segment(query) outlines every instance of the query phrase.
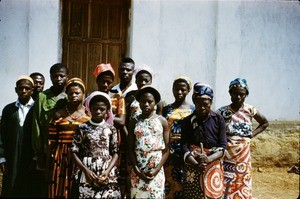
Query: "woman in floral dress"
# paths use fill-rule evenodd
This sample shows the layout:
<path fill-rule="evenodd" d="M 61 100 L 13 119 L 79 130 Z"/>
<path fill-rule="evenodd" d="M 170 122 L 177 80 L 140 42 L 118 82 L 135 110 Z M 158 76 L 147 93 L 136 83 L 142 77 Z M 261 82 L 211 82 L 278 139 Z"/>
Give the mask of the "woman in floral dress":
<path fill-rule="evenodd" d="M 164 190 L 165 178 L 163 166 L 167 159 L 169 154 L 169 130 L 167 120 L 154 112 L 155 106 L 160 100 L 160 94 L 156 89 L 150 86 L 144 86 L 136 93 L 136 100 L 139 102 L 142 113 L 138 118 L 138 120 L 131 120 L 129 126 L 129 156 L 132 164 L 131 177 L 131 198 L 164 198 Z"/>
<path fill-rule="evenodd" d="M 165 190 L 166 198 L 182 198 L 183 168 L 183 162 L 181 146 L 180 142 L 181 134 L 181 125 L 182 119 L 191 114 L 195 108 L 194 106 L 186 101 L 186 97 L 189 93 L 191 88 L 191 79 L 184 76 L 180 76 L 174 80 L 172 89 L 175 100 L 173 103 L 169 104 L 163 108 L 163 115 L 168 121 L 169 126 L 170 130 L 170 154 L 168 159 L 164 166 L 165 171 L 166 181 Z"/>
<path fill-rule="evenodd" d="M 76 178 L 79 183 L 79 198 L 121 198 L 120 190 L 117 179 L 118 179 L 118 170 L 116 166 L 119 151 L 117 131 L 114 126 L 106 122 L 106 119 L 110 117 L 111 101 L 109 96 L 105 93 L 99 91 L 95 91 L 88 97 L 87 106 L 89 110 L 88 111 L 91 115 L 91 119 L 87 122 L 80 125 L 74 136 L 71 149 L 73 157 L 78 168 L 78 172 L 76 174 Z"/>
<path fill-rule="evenodd" d="M 268 127 L 268 121 L 264 115 L 259 112 L 255 107 L 244 102 L 249 93 L 249 89 L 246 80 L 242 78 L 237 78 L 230 82 L 229 88 L 232 104 L 219 108 L 218 112 L 224 117 L 226 125 L 227 140 L 228 142 L 224 160 L 224 183 L 225 185 L 224 198 L 229 199 L 233 198 L 250 199 L 252 198 L 252 182 L 250 144 L 251 139 L 263 131 Z M 252 129 L 252 117 L 260 124 L 253 130 Z"/>

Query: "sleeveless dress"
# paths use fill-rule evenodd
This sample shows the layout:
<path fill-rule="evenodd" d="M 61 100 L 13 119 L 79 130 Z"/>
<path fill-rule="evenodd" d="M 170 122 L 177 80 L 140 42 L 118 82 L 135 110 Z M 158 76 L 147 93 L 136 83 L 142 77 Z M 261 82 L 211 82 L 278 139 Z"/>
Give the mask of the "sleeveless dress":
<path fill-rule="evenodd" d="M 135 153 L 140 171 L 146 171 L 151 169 L 157 167 L 162 157 L 162 150 L 165 149 L 165 145 L 163 137 L 163 127 L 159 119 L 160 115 L 156 117 L 143 119 L 139 118 L 134 129 L 135 138 Z M 132 169 L 131 172 L 131 198 L 164 198 L 164 190 L 165 178 L 164 171 L 163 166 L 153 180 L 146 182 L 139 178 Z"/>

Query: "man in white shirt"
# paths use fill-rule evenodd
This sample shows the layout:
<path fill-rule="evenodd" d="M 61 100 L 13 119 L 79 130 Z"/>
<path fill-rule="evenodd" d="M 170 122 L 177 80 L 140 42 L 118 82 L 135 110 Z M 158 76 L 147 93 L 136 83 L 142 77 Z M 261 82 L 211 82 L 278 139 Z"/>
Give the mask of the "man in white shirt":
<path fill-rule="evenodd" d="M 0 147 L 0 168 L 3 174 L 2 186 L 2 190 L 1 197 L 20 197 L 19 191 L 16 187 L 16 181 L 18 174 L 18 170 L 22 164 L 20 160 L 22 150 L 23 138 L 23 125 L 27 114 L 33 105 L 34 101 L 31 97 L 34 87 L 34 83 L 31 77 L 23 75 L 19 77 L 16 82 L 15 92 L 17 93 L 18 97 L 16 101 L 9 104 L 5 106 L 2 112 L 1 122 L 0 129 L 1 140 Z"/>

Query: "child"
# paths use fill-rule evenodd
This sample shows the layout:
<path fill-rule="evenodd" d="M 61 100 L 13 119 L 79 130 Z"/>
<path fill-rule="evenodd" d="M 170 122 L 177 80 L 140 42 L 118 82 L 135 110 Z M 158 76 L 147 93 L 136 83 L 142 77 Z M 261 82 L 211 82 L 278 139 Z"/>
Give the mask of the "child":
<path fill-rule="evenodd" d="M 17 101 L 11 103 L 5 106 L 2 112 L 1 124 L 0 129 L 1 136 L 0 159 L 0 167 L 3 174 L 2 189 L 2 193 L 1 197 L 20 197 L 19 192 L 21 190 L 16 190 L 16 181 L 18 173 L 18 169 L 22 162 L 20 162 L 20 158 L 22 150 L 23 136 L 23 125 L 27 114 L 33 105 L 35 103 L 31 97 L 33 91 L 34 83 L 32 79 L 28 76 L 20 76 L 16 82 L 15 92 L 17 93 L 18 97 Z"/>
<path fill-rule="evenodd" d="M 139 102 L 142 113 L 138 116 L 137 120 L 131 120 L 129 126 L 129 156 L 132 164 L 131 177 L 131 198 L 164 198 L 164 190 L 165 178 L 163 166 L 167 159 L 169 154 L 169 132 L 167 120 L 163 117 L 155 113 L 155 106 L 160 100 L 160 94 L 156 89 L 150 86 L 143 86 L 136 94 L 136 100 Z"/>
<path fill-rule="evenodd" d="M 75 163 L 79 169 L 75 177 L 79 183 L 79 198 L 121 198 L 121 195 L 117 180 L 118 176 L 118 170 L 116 166 L 119 150 L 117 132 L 114 126 L 106 122 L 107 117 L 110 117 L 111 101 L 110 97 L 105 93 L 99 91 L 95 91 L 87 98 L 86 105 L 87 112 L 91 113 L 91 120 L 80 125 L 73 138 L 71 150 Z"/>

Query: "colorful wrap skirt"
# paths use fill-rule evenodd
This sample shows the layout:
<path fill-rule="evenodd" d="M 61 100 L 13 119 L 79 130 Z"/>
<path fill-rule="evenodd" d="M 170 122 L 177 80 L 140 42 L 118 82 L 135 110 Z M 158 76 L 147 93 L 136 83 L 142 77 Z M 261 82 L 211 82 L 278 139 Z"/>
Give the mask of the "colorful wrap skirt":
<path fill-rule="evenodd" d="M 204 171 L 198 168 L 193 165 L 185 164 L 184 176 L 183 191 L 184 198 L 198 198 L 200 199 L 205 197 L 210 198 L 218 199 L 223 197 L 224 184 L 223 183 L 224 179 L 223 174 L 223 168 L 221 160 L 215 160 L 215 161 L 207 165 Z M 207 155 L 209 155 L 215 152 L 215 149 L 204 149 Z M 192 151 L 201 147 L 193 145 L 190 150 Z"/>
<path fill-rule="evenodd" d="M 251 171 L 252 165 L 251 167 L 250 144 L 250 138 L 243 137 L 237 136 L 228 137 L 227 149 L 225 153 L 224 162 L 224 179 L 225 177 L 224 183 L 225 187 L 224 196 L 225 199 L 231 199 L 235 198 L 244 199 L 252 199 L 252 178 Z"/>

